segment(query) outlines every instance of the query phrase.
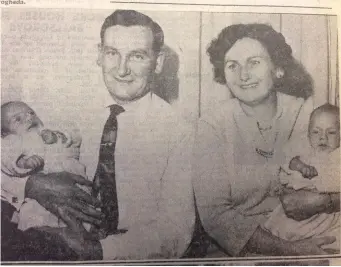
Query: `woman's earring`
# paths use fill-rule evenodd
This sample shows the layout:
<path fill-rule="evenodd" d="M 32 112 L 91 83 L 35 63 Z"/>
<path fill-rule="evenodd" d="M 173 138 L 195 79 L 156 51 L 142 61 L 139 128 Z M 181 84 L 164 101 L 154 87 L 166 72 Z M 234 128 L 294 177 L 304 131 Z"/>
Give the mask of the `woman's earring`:
<path fill-rule="evenodd" d="M 281 77 L 282 79 L 284 75 L 284 71 L 281 69 L 277 69 L 276 73 L 276 77 L 280 79 Z"/>

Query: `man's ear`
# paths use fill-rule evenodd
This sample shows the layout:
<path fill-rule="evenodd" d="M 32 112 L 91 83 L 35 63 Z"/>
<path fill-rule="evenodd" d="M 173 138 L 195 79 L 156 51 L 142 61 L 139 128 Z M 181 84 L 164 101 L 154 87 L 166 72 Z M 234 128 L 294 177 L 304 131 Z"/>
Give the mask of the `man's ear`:
<path fill-rule="evenodd" d="M 101 66 L 102 64 L 102 45 L 100 44 L 97 45 L 98 49 L 98 57 L 96 62 L 98 66 Z"/>
<path fill-rule="evenodd" d="M 158 54 L 156 60 L 155 72 L 156 74 L 160 74 L 162 70 L 165 57 L 165 53 L 162 49 Z"/>

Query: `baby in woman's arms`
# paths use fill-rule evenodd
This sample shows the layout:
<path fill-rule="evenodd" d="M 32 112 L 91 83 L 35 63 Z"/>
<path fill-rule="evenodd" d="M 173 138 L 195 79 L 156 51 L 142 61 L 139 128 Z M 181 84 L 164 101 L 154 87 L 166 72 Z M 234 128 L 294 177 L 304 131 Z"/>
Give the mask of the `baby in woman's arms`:
<path fill-rule="evenodd" d="M 310 117 L 308 137 L 309 145 L 303 145 L 295 148 L 291 148 L 287 155 L 289 158 L 287 166 L 281 166 L 280 177 L 281 181 L 286 187 L 298 190 L 303 189 L 315 191 L 324 194 L 331 194 L 340 193 L 340 112 L 338 107 L 328 104 L 315 108 Z M 283 239 L 294 241 L 312 237 L 335 236 L 337 242 L 322 247 L 326 249 L 340 250 L 340 212 L 335 212 L 332 207 L 327 208 L 324 212 L 316 214 L 305 220 L 297 221 L 287 217 L 284 212 L 281 204 L 271 214 L 269 220 L 265 223 L 264 228 L 268 230 L 273 234 Z"/>
<path fill-rule="evenodd" d="M 41 171 L 45 173 L 60 172 L 64 171 L 86 177 L 85 167 L 78 161 L 81 142 L 81 138 L 79 134 L 74 131 L 69 133 L 44 129 L 42 122 L 32 109 L 25 103 L 17 101 L 4 103 L 1 107 L 1 146 L 2 150 L 1 161 L 1 197 L 16 207 L 19 212 L 12 219 L 13 222 L 18 223 L 18 228 L 24 230 L 31 227 L 44 226 L 58 227 L 64 225 L 58 218 L 46 210 L 34 200 L 25 198 L 24 194 L 26 181 L 29 175 Z"/>

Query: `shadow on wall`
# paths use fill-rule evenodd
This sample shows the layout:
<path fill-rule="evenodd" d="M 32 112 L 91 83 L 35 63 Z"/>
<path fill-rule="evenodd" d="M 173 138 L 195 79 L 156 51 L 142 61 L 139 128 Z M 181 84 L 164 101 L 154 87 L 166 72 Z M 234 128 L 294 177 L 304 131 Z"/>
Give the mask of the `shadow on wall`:
<path fill-rule="evenodd" d="M 179 80 L 178 76 L 179 64 L 179 57 L 177 53 L 172 49 L 169 46 L 165 45 L 164 48 L 165 57 L 162 72 L 155 77 L 155 80 L 153 92 L 167 102 L 171 104 L 177 100 L 179 96 Z"/>
<path fill-rule="evenodd" d="M 1 84 L 1 105 L 7 102 L 12 101 L 20 101 L 21 99 L 22 90 L 21 86 L 19 86 L 5 85 Z"/>

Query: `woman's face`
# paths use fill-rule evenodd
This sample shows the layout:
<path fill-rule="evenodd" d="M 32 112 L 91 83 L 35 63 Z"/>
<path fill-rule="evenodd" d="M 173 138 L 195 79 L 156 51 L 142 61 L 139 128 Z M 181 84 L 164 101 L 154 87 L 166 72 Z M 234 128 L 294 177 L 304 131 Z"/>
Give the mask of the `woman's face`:
<path fill-rule="evenodd" d="M 268 98 L 272 90 L 273 84 L 273 75 L 275 68 L 269 54 L 264 46 L 257 40 L 249 38 L 244 38 L 239 40 L 232 46 L 230 50 L 226 52 L 224 60 L 225 64 L 224 73 L 225 71 L 226 84 L 236 98 L 248 105 L 256 105 Z"/>

